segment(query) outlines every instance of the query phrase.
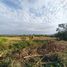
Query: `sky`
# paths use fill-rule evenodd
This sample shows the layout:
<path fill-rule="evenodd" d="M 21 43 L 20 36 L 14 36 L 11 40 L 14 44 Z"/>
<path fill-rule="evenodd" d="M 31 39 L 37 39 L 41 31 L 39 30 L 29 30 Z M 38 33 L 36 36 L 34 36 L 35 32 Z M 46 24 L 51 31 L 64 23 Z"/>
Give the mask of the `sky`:
<path fill-rule="evenodd" d="M 67 0 L 0 0 L 0 34 L 20 34 L 18 35 L 25 34 L 52 34 L 56 33 L 56 29 L 58 26 L 58 24 L 65 23 L 67 23 Z"/>

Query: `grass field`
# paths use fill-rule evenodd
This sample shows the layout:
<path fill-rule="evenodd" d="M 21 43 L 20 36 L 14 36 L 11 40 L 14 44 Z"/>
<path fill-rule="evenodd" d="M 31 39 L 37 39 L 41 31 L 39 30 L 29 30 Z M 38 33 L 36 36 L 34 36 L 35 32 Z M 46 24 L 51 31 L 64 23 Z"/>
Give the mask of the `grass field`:
<path fill-rule="evenodd" d="M 59 41 L 54 37 L 40 36 L 0 36 L 0 67 L 67 67 L 67 41 Z"/>

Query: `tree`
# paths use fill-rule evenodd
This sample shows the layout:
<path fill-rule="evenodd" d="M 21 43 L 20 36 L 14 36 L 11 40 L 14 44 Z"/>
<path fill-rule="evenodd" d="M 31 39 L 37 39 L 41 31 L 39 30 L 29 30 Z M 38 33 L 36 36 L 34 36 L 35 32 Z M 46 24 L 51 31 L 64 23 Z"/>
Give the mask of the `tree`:
<path fill-rule="evenodd" d="M 59 24 L 57 30 L 58 32 L 62 32 L 67 31 L 67 24 Z"/>
<path fill-rule="evenodd" d="M 59 24 L 57 30 L 55 30 L 59 32 L 56 34 L 56 38 L 57 37 L 62 40 L 67 40 L 67 24 Z"/>

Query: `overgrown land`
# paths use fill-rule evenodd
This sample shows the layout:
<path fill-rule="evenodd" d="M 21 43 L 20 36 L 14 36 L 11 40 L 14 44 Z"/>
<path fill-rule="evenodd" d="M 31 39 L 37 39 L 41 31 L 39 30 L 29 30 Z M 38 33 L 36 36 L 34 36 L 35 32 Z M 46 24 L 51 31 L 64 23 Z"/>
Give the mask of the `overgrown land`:
<path fill-rule="evenodd" d="M 46 36 L 42 35 L 31 35 L 27 36 L 23 35 L 25 36 L 0 36 L 0 67 L 67 67 L 67 41 L 62 40 L 58 40 L 57 38 L 45 35 Z"/>

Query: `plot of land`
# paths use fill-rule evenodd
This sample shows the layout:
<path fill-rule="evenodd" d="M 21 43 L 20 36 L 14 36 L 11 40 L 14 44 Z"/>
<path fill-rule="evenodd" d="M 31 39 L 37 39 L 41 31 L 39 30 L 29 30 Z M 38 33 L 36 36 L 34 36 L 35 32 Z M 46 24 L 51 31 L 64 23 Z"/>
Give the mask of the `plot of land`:
<path fill-rule="evenodd" d="M 54 37 L 37 36 L 20 36 L 6 37 L 2 37 L 1 35 L 0 40 L 0 67 L 11 67 L 9 66 L 13 67 L 17 67 L 19 64 L 19 67 L 49 67 L 47 66 L 52 67 L 52 66 L 55 67 L 63 67 L 67 66 L 67 41 L 56 41 L 58 40 Z"/>

